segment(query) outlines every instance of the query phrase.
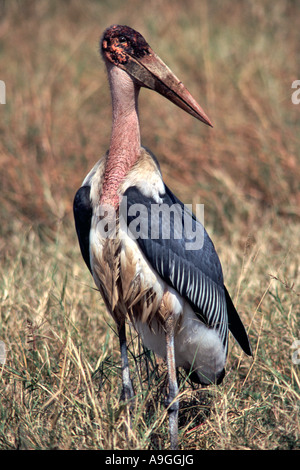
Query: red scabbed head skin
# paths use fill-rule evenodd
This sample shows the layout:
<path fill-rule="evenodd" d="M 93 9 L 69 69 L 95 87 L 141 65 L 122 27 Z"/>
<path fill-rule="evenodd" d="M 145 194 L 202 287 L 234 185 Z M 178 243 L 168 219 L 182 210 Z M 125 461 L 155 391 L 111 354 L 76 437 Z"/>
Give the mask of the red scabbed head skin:
<path fill-rule="evenodd" d="M 103 57 L 111 62 L 115 65 L 125 65 L 128 61 L 128 56 L 139 58 L 143 57 L 147 55 L 151 55 L 151 48 L 140 33 L 127 26 L 113 25 L 106 29 L 101 40 L 101 50 Z"/>

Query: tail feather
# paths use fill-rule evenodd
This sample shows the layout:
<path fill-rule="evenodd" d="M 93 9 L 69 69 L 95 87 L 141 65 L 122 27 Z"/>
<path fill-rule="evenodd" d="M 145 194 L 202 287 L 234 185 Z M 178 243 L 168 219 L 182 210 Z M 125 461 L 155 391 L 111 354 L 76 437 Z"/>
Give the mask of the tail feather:
<path fill-rule="evenodd" d="M 235 308 L 228 292 L 225 286 L 224 287 L 225 293 L 227 306 L 228 318 L 228 323 L 229 329 L 233 335 L 240 346 L 247 355 L 252 356 L 252 349 L 250 344 L 249 339 L 243 324 Z"/>

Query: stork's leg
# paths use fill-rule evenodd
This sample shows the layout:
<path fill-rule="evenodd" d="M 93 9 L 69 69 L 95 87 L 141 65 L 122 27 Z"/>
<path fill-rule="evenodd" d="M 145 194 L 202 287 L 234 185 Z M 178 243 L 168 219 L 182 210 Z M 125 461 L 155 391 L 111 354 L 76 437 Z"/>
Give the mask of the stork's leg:
<path fill-rule="evenodd" d="M 134 396 L 133 385 L 130 377 L 130 373 L 128 360 L 127 349 L 126 337 L 125 322 L 123 322 L 118 325 L 118 329 L 120 346 L 121 357 L 122 379 L 122 389 L 121 400 L 126 401 L 131 400 Z"/>
<path fill-rule="evenodd" d="M 175 331 L 174 318 L 170 314 L 166 321 L 166 351 L 167 363 L 169 382 L 169 392 L 168 401 L 169 409 L 168 407 L 169 419 L 170 441 L 172 450 L 176 450 L 178 446 L 178 417 L 179 403 L 177 398 L 178 392 L 178 387 L 176 373 L 175 355 L 174 344 L 174 329 Z"/>

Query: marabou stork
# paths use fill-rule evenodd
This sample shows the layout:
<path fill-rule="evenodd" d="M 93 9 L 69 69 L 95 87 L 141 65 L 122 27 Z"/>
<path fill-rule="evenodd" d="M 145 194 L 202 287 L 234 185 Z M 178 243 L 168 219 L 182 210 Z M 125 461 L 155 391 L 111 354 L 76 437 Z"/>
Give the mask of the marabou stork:
<path fill-rule="evenodd" d="M 213 244 L 202 225 L 163 182 L 159 165 L 155 157 L 141 145 L 138 111 L 138 95 L 142 86 L 156 91 L 199 120 L 211 126 L 210 120 L 181 82 L 154 52 L 140 33 L 127 26 L 114 25 L 105 30 L 100 43 L 101 52 L 107 69 L 112 99 L 113 118 L 110 148 L 104 157 L 96 163 L 84 180 L 74 199 L 74 212 L 76 229 L 83 258 L 89 269 L 109 311 L 117 325 L 121 352 L 122 376 L 122 398 L 127 401 L 133 398 L 134 394 L 129 372 L 125 328 L 125 321 L 128 317 L 142 338 L 144 345 L 166 359 L 169 381 L 168 406 L 171 448 L 176 449 L 178 445 L 178 391 L 176 368 L 183 367 L 193 381 L 203 384 L 220 383 L 224 377 L 228 343 L 228 328 L 246 354 L 251 355 L 251 348 L 246 332 L 224 284 L 221 265 Z M 176 208 L 181 213 L 175 225 L 175 215 L 169 218 L 162 212 L 154 223 L 150 215 L 153 208 Z M 191 228 L 193 234 L 202 232 L 202 242 L 192 250 L 187 247 L 187 242 L 192 240 L 187 233 L 186 227 Z M 165 224 L 170 222 L 170 236 L 162 236 Z M 133 236 L 132 226 L 138 228 Z M 155 227 L 154 236 L 148 235 Z"/>

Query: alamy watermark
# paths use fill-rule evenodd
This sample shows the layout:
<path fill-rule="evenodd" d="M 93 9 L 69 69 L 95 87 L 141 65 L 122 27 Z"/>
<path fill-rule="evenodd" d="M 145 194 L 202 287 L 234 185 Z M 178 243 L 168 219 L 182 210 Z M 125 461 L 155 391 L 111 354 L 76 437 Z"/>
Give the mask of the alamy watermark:
<path fill-rule="evenodd" d="M 102 238 L 121 238 L 129 237 L 135 240 L 140 239 L 144 240 L 148 239 L 155 240 L 159 239 L 168 240 L 181 240 L 184 244 L 185 250 L 198 250 L 203 247 L 204 239 L 204 204 L 196 204 L 196 219 L 192 212 L 192 204 L 183 205 L 176 203 L 171 205 L 164 203 L 153 203 L 146 205 L 139 203 L 135 203 L 127 206 L 127 196 L 124 196 L 120 202 L 118 219 L 114 207 L 109 205 L 103 205 L 99 206 L 96 214 L 98 218 L 97 225 L 97 231 Z"/>
<path fill-rule="evenodd" d="M 300 80 L 294 80 L 292 83 L 292 84 L 291 88 L 296 89 L 292 94 L 291 99 L 293 104 L 297 105 L 300 104 Z"/>
<path fill-rule="evenodd" d="M 0 104 L 6 104 L 6 86 L 4 81 L 2 80 L 0 80 Z"/>
<path fill-rule="evenodd" d="M 298 365 L 300 364 L 300 340 L 295 340 L 292 345 L 291 347 L 296 350 L 292 352 L 292 360 L 293 364 Z"/>
<path fill-rule="evenodd" d="M 6 361 L 6 347 L 4 342 L 2 341 L 0 341 L 0 364 L 4 365 Z"/>

